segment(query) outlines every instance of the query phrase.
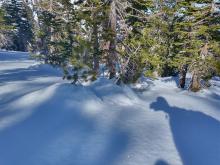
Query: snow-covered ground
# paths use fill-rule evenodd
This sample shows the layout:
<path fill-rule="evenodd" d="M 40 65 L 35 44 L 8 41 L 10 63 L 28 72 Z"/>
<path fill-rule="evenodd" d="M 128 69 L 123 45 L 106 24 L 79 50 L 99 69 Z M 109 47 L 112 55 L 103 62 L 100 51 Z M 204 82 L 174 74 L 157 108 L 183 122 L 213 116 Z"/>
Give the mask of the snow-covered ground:
<path fill-rule="evenodd" d="M 220 165 L 220 79 L 216 78 L 212 80 L 213 85 L 210 89 L 202 91 L 198 93 L 193 93 L 183 90 L 178 89 L 174 78 L 166 78 L 153 81 L 148 79 L 141 83 L 131 87 L 121 87 L 114 85 L 111 81 L 101 78 L 90 85 L 86 86 L 73 86 L 69 82 L 63 81 L 61 71 L 51 67 L 29 59 L 27 53 L 9 52 L 0 52 L 0 165 L 182 165 Z M 137 90 L 145 86 L 144 90 Z"/>

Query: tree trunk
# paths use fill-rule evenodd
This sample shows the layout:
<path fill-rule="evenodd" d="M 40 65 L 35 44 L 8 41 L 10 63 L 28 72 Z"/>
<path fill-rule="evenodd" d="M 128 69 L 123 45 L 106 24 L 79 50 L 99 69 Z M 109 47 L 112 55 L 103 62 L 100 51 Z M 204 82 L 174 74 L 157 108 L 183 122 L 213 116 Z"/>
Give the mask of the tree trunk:
<path fill-rule="evenodd" d="M 198 73 L 194 72 L 192 78 L 191 83 L 189 89 L 194 92 L 196 92 L 200 90 L 201 88 L 200 79 L 200 75 L 199 77 Z"/>
<path fill-rule="evenodd" d="M 179 76 L 179 87 L 181 88 L 185 88 L 186 77 L 187 71 L 187 65 L 183 65 L 181 68 Z"/>
<path fill-rule="evenodd" d="M 55 40 L 53 32 L 54 34 L 54 29 L 50 24 L 49 30 L 50 38 L 50 42 L 52 42 L 53 43 Z M 53 0 L 50 0 L 49 9 L 50 13 L 53 13 Z M 51 55 L 52 54 L 55 52 L 55 47 L 52 45 L 49 47 L 49 51 Z"/>
<path fill-rule="evenodd" d="M 117 23 L 116 16 L 116 9 L 115 2 L 116 1 L 112 0 L 110 5 L 110 9 L 109 18 L 110 28 L 109 26 L 111 33 L 112 31 L 111 38 L 109 48 L 108 63 L 110 75 L 109 76 L 110 79 L 114 78 L 116 74 L 116 43 L 117 45 L 116 40 L 116 21 Z"/>
<path fill-rule="evenodd" d="M 93 37 L 92 35 L 93 39 L 93 50 L 94 48 L 93 57 L 93 64 L 94 62 L 93 66 L 93 70 L 97 75 L 99 71 L 99 55 L 100 53 L 99 48 L 98 33 L 98 27 L 96 22 L 93 26 Z"/>

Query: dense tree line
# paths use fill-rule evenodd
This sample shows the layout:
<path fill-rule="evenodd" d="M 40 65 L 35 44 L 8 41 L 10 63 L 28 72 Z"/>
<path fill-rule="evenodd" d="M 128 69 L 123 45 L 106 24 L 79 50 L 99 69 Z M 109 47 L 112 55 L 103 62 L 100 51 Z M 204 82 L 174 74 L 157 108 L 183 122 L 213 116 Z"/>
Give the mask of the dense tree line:
<path fill-rule="evenodd" d="M 189 0 L 185 1 L 181 0 L 80 0 L 76 1 L 66 0 L 4 0 L 1 5 L 0 16 L 0 31 L 1 47 L 3 48 L 24 51 L 30 51 L 34 54 L 37 54 L 48 63 L 53 65 L 62 67 L 64 72 L 64 78 L 71 79 L 75 82 L 81 78 L 94 80 L 102 73 L 108 71 L 107 75 L 110 79 L 115 78 L 118 84 L 135 82 L 142 75 L 155 78 L 159 76 L 173 76 L 179 74 L 179 86 L 184 89 L 186 76 L 187 72 L 191 73 L 192 77 L 189 88 L 193 91 L 197 91 L 204 86 L 208 86 L 208 81 L 212 76 L 220 74 L 220 1 L 216 0 Z M 72 70 L 68 69 L 71 64 L 73 66 Z M 7 42 L 2 41 L 7 38 Z"/>

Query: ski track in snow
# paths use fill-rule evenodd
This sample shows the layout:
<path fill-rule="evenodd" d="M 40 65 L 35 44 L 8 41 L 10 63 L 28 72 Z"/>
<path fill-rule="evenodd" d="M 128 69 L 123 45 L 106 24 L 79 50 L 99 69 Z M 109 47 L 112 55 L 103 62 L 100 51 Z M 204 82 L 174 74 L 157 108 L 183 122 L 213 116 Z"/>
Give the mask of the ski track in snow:
<path fill-rule="evenodd" d="M 173 78 L 165 78 L 153 81 L 149 80 L 144 81 L 145 85 L 150 84 L 145 90 L 138 92 L 127 86 L 120 87 L 105 79 L 101 78 L 90 85 L 86 86 L 73 86 L 69 82 L 62 80 L 62 76 L 61 71 L 48 65 L 44 65 L 28 58 L 28 54 L 19 52 L 0 52 L 0 165 L 183 165 L 220 165 L 220 79 L 216 78 L 212 80 L 213 86 L 209 89 L 196 93 L 178 89 Z"/>

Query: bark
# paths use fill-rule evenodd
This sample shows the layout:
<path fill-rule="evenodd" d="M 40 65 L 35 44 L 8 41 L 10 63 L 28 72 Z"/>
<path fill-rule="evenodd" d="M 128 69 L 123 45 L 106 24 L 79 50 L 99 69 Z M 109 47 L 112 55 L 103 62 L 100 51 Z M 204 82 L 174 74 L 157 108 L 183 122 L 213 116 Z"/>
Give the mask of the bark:
<path fill-rule="evenodd" d="M 116 74 L 116 65 L 115 67 L 116 63 L 116 21 L 117 23 L 116 18 L 116 9 L 115 2 L 116 1 L 112 0 L 110 5 L 110 9 L 109 18 L 110 27 L 109 27 L 112 33 L 111 35 L 112 35 L 110 42 L 109 48 L 108 63 L 110 75 L 109 76 L 110 79 L 114 78 Z"/>
<path fill-rule="evenodd" d="M 94 43 L 93 47 L 94 51 L 93 56 L 93 62 L 94 64 L 93 69 L 96 74 L 98 74 L 99 70 L 99 53 L 100 55 L 99 51 L 100 53 L 99 48 L 98 33 L 98 27 L 96 23 L 93 25 L 93 39 L 94 39 L 93 43 Z"/>
<path fill-rule="evenodd" d="M 191 82 L 189 89 L 194 92 L 196 92 L 200 90 L 201 89 L 200 78 L 199 74 L 195 72 L 194 71 Z"/>
<path fill-rule="evenodd" d="M 124 82 L 125 84 L 126 82 L 126 84 L 134 81 L 135 73 L 136 70 L 134 69 L 136 68 L 134 63 L 131 61 L 130 60 L 126 68 L 126 71 L 123 78 Z"/>
<path fill-rule="evenodd" d="M 201 50 L 200 54 L 202 59 L 204 60 L 208 55 L 208 51 L 209 47 L 207 42 L 201 49 Z"/>
<path fill-rule="evenodd" d="M 55 40 L 54 33 L 53 35 L 54 31 L 54 29 L 51 25 L 49 28 L 50 40 L 50 42 L 54 42 Z M 50 12 L 53 13 L 53 0 L 50 0 L 49 9 Z M 53 54 L 55 51 L 55 47 L 54 46 L 50 46 L 49 50 L 50 54 Z"/>
<path fill-rule="evenodd" d="M 179 76 L 179 87 L 181 88 L 185 88 L 186 77 L 187 71 L 187 65 L 183 65 L 181 68 Z"/>

